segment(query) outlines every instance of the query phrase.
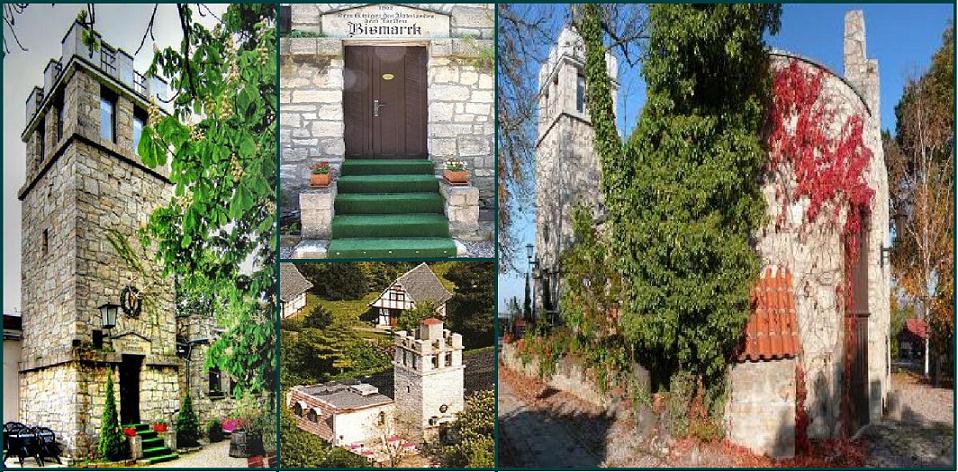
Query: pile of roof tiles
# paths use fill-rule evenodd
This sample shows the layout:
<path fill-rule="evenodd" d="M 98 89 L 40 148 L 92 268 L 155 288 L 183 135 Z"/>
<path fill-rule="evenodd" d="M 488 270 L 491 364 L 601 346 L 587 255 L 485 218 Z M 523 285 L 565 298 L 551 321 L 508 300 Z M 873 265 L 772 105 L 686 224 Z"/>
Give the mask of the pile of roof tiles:
<path fill-rule="evenodd" d="M 752 291 L 752 313 L 745 329 L 745 339 L 738 356 L 738 361 L 756 361 L 781 359 L 793 357 L 797 354 L 799 348 L 798 329 L 792 275 L 787 269 L 772 267 L 766 268 Z"/>

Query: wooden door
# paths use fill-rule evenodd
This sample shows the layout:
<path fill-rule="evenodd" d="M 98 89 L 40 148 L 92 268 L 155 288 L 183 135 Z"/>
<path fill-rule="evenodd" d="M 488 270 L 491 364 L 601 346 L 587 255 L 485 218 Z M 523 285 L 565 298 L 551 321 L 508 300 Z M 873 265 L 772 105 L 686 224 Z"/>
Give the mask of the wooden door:
<path fill-rule="evenodd" d="M 868 317 L 866 313 L 861 315 L 853 315 L 855 338 L 852 345 L 853 351 L 851 357 L 852 365 L 850 370 L 851 374 L 850 385 L 850 419 L 852 423 L 851 434 L 855 434 L 859 428 L 870 423 L 869 400 L 868 363 Z"/>
<path fill-rule="evenodd" d="M 423 157 L 427 156 L 426 137 L 427 105 L 426 94 L 426 48 L 417 46 L 347 46 L 345 50 L 344 93 L 345 144 L 347 157 Z"/>

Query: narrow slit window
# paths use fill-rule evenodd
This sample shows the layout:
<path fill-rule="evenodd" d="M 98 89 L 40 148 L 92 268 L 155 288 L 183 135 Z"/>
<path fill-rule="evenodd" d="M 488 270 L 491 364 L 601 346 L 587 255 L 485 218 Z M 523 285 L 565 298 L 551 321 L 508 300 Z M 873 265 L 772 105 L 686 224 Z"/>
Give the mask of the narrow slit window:
<path fill-rule="evenodd" d="M 585 109 L 585 77 L 581 73 L 577 76 L 576 93 L 576 110 L 581 113 L 584 113 Z"/>

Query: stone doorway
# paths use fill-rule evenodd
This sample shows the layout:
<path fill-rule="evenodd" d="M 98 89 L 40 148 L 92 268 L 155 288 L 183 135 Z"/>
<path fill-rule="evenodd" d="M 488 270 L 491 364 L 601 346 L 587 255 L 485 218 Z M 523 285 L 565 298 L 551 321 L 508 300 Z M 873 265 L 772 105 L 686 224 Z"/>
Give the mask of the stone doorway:
<path fill-rule="evenodd" d="M 345 85 L 343 95 L 345 156 L 380 157 L 424 157 L 428 154 L 426 145 L 427 111 L 426 75 L 427 61 L 426 48 L 421 46 L 346 46 L 344 56 L 344 73 Z"/>
<path fill-rule="evenodd" d="M 135 424 L 140 422 L 140 375 L 144 356 L 124 354 L 120 365 L 120 385 L 119 389 L 120 407 L 120 420 L 123 425 Z"/>

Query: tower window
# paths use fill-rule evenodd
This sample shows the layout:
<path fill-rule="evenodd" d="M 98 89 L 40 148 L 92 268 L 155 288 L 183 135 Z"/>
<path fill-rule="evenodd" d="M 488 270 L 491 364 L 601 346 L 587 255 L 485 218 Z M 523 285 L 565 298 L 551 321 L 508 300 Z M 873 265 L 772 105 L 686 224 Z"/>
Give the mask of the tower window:
<path fill-rule="evenodd" d="M 42 163 L 45 157 L 45 123 L 42 118 L 37 129 L 37 161 Z"/>
<path fill-rule="evenodd" d="M 585 108 L 585 78 L 580 72 L 577 77 L 576 92 L 576 110 L 581 113 L 584 113 Z"/>
<path fill-rule="evenodd" d="M 45 228 L 42 232 L 41 248 L 43 256 L 49 254 L 49 230 Z"/>
<path fill-rule="evenodd" d="M 439 366 L 439 356 L 437 355 L 432 358 L 432 364 L 433 368 L 438 368 Z"/>
<path fill-rule="evenodd" d="M 56 135 L 55 139 L 57 143 L 62 139 L 65 119 L 65 101 L 62 93 L 57 96 L 56 107 L 57 112 L 56 119 Z"/>
<path fill-rule="evenodd" d="M 115 129 L 116 131 L 115 112 L 117 97 L 115 93 L 105 87 L 101 87 L 100 110 L 100 137 L 111 142 L 116 142 Z"/>
<path fill-rule="evenodd" d="M 452 353 L 447 353 L 445 356 L 445 366 L 448 367 L 452 366 Z"/>
<path fill-rule="evenodd" d="M 139 142 L 142 135 L 142 132 L 146 122 L 146 114 L 141 108 L 135 108 L 134 110 L 132 134 L 133 136 L 133 151 L 137 152 Z"/>
<path fill-rule="evenodd" d="M 406 387 L 406 394 L 411 393 L 411 388 L 408 384 Z"/>

